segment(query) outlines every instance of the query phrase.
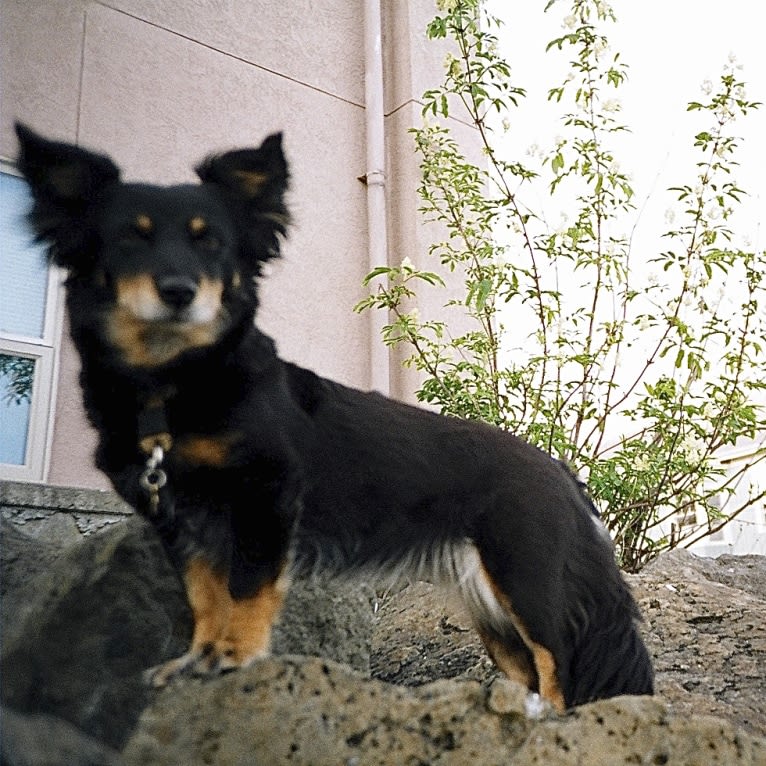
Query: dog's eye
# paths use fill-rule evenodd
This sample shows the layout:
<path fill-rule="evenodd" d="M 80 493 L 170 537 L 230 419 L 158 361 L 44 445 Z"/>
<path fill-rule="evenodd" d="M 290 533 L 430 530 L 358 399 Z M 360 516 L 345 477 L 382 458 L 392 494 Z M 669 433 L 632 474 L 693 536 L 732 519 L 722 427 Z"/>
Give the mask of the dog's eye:
<path fill-rule="evenodd" d="M 140 244 L 145 243 L 151 239 L 151 233 L 141 231 L 136 228 L 131 226 L 120 232 L 119 239 L 119 243 L 126 246 L 134 246 Z"/>
<path fill-rule="evenodd" d="M 203 249 L 211 252 L 215 252 L 221 249 L 221 240 L 210 227 L 204 217 L 200 216 L 195 216 L 189 220 L 188 229 L 190 235 L 193 242 Z"/>
<path fill-rule="evenodd" d="M 218 252 L 221 248 L 221 240 L 211 232 L 208 231 L 200 235 L 193 237 L 194 242 L 202 249 L 212 252 Z"/>

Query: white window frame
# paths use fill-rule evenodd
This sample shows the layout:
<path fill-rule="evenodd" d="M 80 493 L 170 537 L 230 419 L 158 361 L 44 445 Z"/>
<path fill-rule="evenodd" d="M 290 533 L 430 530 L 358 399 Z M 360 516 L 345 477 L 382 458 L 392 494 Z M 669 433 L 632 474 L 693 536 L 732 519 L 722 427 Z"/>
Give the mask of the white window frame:
<path fill-rule="evenodd" d="M 57 387 L 60 342 L 62 329 L 63 303 L 60 299 L 63 281 L 63 270 L 49 265 L 48 270 L 45 308 L 42 333 L 40 338 L 18 335 L 4 332 L 0 333 L 0 352 L 35 360 L 35 372 L 31 394 L 28 430 L 24 464 L 0 463 L 0 480 L 39 482 L 46 481 L 49 470 Z M 17 177 L 22 177 L 12 162 L 0 159 L 0 172 Z"/>

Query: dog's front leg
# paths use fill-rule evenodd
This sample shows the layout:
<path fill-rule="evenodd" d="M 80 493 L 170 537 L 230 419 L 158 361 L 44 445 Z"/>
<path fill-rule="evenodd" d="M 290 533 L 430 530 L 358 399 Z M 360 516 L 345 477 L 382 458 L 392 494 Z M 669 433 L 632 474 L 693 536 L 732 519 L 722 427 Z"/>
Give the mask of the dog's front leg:
<path fill-rule="evenodd" d="M 181 656 L 149 670 L 146 678 L 155 687 L 163 686 L 176 676 L 186 674 L 205 676 L 247 666 L 257 659 L 268 655 L 272 627 L 278 616 L 288 588 L 288 578 L 283 566 L 276 574 L 263 580 L 250 595 L 235 598 L 230 593 L 229 574 L 216 571 L 203 556 L 195 556 L 187 562 L 184 574 L 184 582 L 194 621 L 193 637 L 188 650 Z"/>
<path fill-rule="evenodd" d="M 215 566 L 200 548 L 183 562 L 178 562 L 178 551 L 187 549 L 176 539 L 174 558 L 181 569 L 194 621 L 194 630 L 191 644 L 186 654 L 148 671 L 148 681 L 155 686 L 163 686 L 176 675 L 185 674 L 206 676 L 246 666 L 269 653 L 272 627 L 279 614 L 289 586 L 290 544 L 300 505 L 298 492 L 283 480 L 278 493 L 249 488 L 247 505 L 234 504 L 230 512 L 227 537 L 229 553 L 226 566 Z"/>
<path fill-rule="evenodd" d="M 153 686 L 160 687 L 166 685 L 173 677 L 192 670 L 202 671 L 205 666 L 210 673 L 212 663 L 217 652 L 215 647 L 221 641 L 232 613 L 233 601 L 228 590 L 228 578 L 224 573 L 216 571 L 207 559 L 200 555 L 196 555 L 186 562 L 183 577 L 188 601 L 192 612 L 194 623 L 193 637 L 189 649 L 181 656 L 147 671 L 146 678 Z"/>

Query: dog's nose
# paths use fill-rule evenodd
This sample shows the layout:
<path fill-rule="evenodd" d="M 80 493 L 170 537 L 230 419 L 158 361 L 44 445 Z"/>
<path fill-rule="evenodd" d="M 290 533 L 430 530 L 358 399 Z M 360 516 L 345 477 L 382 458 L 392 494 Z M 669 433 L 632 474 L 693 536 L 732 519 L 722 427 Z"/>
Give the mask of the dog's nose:
<path fill-rule="evenodd" d="M 166 276 L 157 281 L 157 288 L 161 298 L 167 305 L 175 309 L 181 309 L 186 307 L 193 301 L 197 291 L 197 284 L 193 279 L 183 276 Z"/>

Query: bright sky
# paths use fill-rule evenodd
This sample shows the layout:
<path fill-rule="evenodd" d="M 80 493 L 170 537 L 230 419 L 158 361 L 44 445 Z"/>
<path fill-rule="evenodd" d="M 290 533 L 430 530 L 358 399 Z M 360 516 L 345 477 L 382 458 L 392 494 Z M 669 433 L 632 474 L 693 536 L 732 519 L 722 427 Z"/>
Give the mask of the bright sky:
<path fill-rule="evenodd" d="M 682 182 L 693 182 L 694 163 L 698 158 L 691 149 L 693 135 L 707 125 L 698 114 L 685 112 L 688 101 L 703 100 L 701 86 L 706 79 L 716 84 L 730 55 L 736 59 L 738 79 L 745 81 L 747 100 L 764 102 L 764 106 L 737 124 L 735 134 L 743 137 L 736 180 L 751 195 L 735 225 L 747 248 L 766 248 L 766 47 L 760 14 L 752 0 L 642 0 L 611 0 L 618 21 L 604 26 L 612 48 L 629 67 L 629 80 L 615 93 L 623 108 L 618 118 L 633 130 L 619 154 L 622 169 L 630 174 L 642 213 L 638 235 L 651 236 L 653 228 L 665 226 L 664 215 L 673 199 L 663 191 Z M 569 69 L 567 51 L 544 53 L 547 41 L 564 33 L 560 22 L 570 9 L 569 1 L 561 0 L 547 13 L 543 13 L 544 0 L 532 3 L 510 3 L 506 0 L 489 0 L 491 11 L 506 21 L 501 36 L 504 53 L 513 66 L 513 83 L 527 88 L 531 97 L 515 118 L 511 133 L 521 149 L 535 143 L 547 149 L 555 136 L 566 133 L 546 103 L 547 88 L 559 84 Z"/>

